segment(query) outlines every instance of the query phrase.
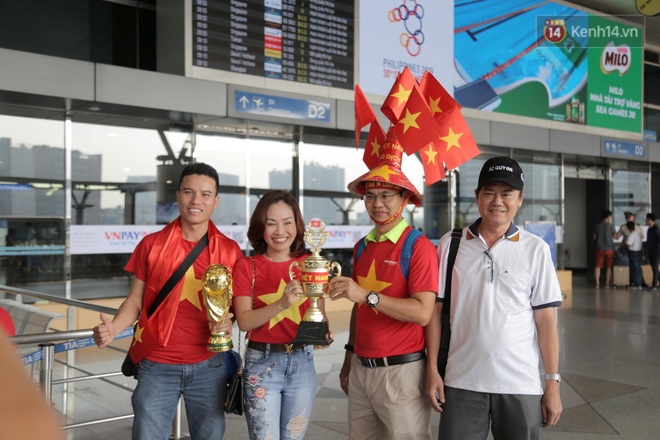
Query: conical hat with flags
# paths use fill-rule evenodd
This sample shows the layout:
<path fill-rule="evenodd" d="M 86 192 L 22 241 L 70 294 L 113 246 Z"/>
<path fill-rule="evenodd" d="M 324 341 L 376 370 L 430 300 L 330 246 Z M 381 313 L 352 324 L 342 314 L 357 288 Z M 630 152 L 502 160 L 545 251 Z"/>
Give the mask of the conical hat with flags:
<path fill-rule="evenodd" d="M 363 196 L 367 188 L 372 187 L 385 187 L 392 186 L 401 188 L 410 192 L 410 197 L 409 202 L 419 207 L 423 204 L 423 197 L 421 194 L 403 173 L 401 169 L 403 150 L 395 135 L 391 127 L 387 134 L 386 140 L 380 150 L 378 164 L 372 169 L 355 180 L 348 184 L 348 190 L 352 193 L 359 196 Z"/>

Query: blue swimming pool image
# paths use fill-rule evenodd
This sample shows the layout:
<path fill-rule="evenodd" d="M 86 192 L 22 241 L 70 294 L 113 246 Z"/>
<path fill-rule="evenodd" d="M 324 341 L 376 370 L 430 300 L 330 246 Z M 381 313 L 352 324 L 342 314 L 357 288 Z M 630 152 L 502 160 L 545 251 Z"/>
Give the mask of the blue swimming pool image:
<path fill-rule="evenodd" d="M 455 22 L 454 63 L 462 81 L 455 91 L 458 102 L 463 106 L 494 111 L 501 103 L 500 96 L 529 83 L 537 83 L 543 87 L 547 96 L 547 108 L 557 107 L 570 102 L 586 86 L 588 69 L 587 50 L 587 36 L 579 33 L 570 33 L 575 29 L 586 28 L 588 24 L 588 13 L 547 1 L 519 0 L 455 0 Z M 545 40 L 544 27 L 548 20 L 562 20 L 568 32 L 561 42 L 555 43 Z"/>

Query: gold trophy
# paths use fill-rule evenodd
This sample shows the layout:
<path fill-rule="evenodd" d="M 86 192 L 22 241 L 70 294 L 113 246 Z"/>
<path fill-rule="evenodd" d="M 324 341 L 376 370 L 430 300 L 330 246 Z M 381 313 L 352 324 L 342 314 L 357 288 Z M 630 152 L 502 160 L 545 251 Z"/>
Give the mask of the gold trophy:
<path fill-rule="evenodd" d="M 209 321 L 215 324 L 219 324 L 226 315 L 230 307 L 233 295 L 232 284 L 232 275 L 230 270 L 226 266 L 218 264 L 212 264 L 206 270 L 202 278 L 203 297 Z M 225 332 L 214 333 L 212 329 L 208 341 L 208 351 L 213 352 L 225 352 L 231 350 L 233 347 L 232 339 L 227 337 Z"/>
<path fill-rule="evenodd" d="M 327 295 L 327 284 L 332 270 L 334 275 L 341 275 L 341 266 L 336 262 L 330 262 L 320 255 L 320 247 L 327 241 L 327 234 L 324 223 L 319 219 L 315 218 L 310 221 L 304 234 L 305 241 L 311 248 L 311 255 L 300 262 L 294 260 L 289 269 L 289 276 L 293 280 L 295 276 L 294 268 L 298 268 L 300 273 L 299 278 L 303 288 L 304 294 L 309 299 L 311 304 L 300 323 L 294 343 L 299 343 L 317 345 L 328 345 L 333 341 L 328 338 L 328 324 L 318 306 L 318 300 Z"/>

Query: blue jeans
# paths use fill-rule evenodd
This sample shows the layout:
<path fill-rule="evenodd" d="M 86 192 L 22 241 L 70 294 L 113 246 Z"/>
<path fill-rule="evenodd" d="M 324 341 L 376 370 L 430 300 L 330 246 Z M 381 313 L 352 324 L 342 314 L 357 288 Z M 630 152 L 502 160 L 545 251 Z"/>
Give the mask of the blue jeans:
<path fill-rule="evenodd" d="M 255 440 L 270 439 L 277 440 L 302 439 L 309 423 L 316 392 L 316 374 L 313 356 L 313 347 L 309 345 L 302 349 L 290 353 L 280 352 L 260 351 L 248 348 L 244 373 L 244 407 L 248 428 L 249 438 Z"/>
<path fill-rule="evenodd" d="M 133 425 L 132 436 L 133 440 L 168 440 L 177 405 L 181 395 L 184 399 L 191 439 L 196 440 L 222 439 L 225 429 L 224 402 L 226 395 L 227 376 L 224 364 L 224 353 L 219 353 L 207 360 L 194 364 L 167 364 L 144 360 L 139 365 L 138 383 L 132 396 L 132 404 L 135 415 Z"/>

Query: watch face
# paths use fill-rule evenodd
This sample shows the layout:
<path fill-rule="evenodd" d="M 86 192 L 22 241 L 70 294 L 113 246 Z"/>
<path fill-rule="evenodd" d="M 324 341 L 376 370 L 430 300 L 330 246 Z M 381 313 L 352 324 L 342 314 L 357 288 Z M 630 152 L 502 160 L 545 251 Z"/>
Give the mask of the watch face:
<path fill-rule="evenodd" d="M 367 302 L 369 306 L 375 306 L 379 303 L 379 299 L 380 299 L 377 293 L 373 292 L 371 292 L 367 297 Z"/>

